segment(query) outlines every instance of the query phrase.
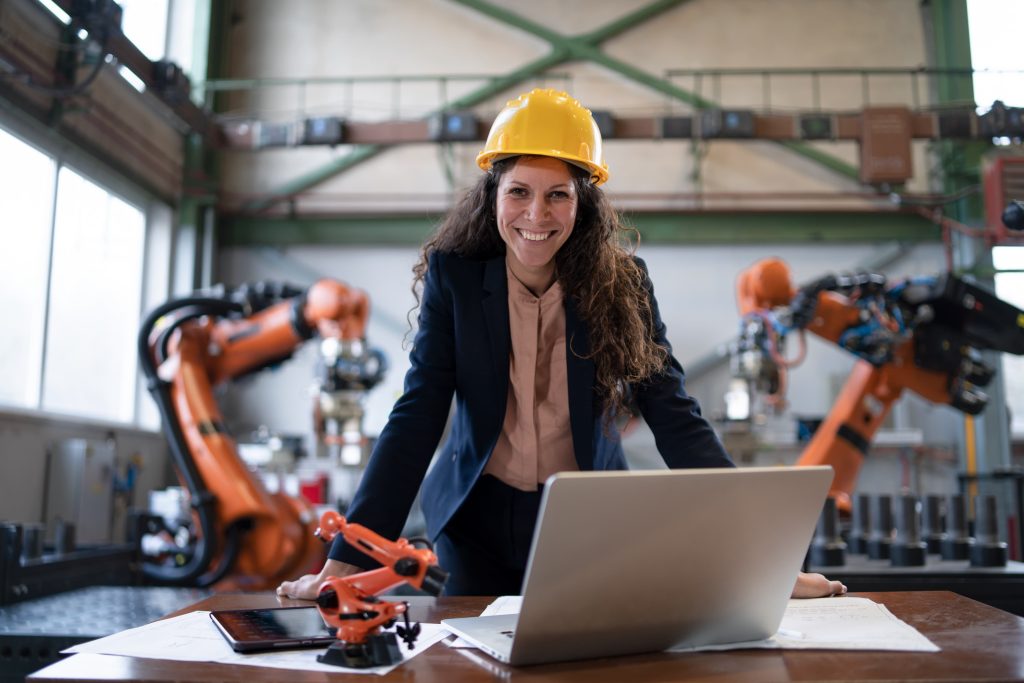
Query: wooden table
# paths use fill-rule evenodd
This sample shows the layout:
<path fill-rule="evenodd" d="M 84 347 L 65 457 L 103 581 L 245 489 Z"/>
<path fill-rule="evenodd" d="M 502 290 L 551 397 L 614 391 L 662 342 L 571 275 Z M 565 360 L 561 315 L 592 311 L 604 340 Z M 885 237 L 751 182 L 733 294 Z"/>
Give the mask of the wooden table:
<path fill-rule="evenodd" d="M 453 649 L 440 642 L 390 673 L 384 680 L 450 683 L 502 680 L 540 682 L 631 683 L 682 681 L 738 681 L 875 680 L 1024 681 L 1024 619 L 947 591 L 857 594 L 884 604 L 897 616 L 918 629 L 943 650 L 937 653 L 846 651 L 747 650 L 718 653 L 675 654 L 661 653 L 514 668 L 503 665 L 475 650 Z M 290 682 L 346 680 L 376 681 L 376 676 L 294 672 L 252 667 L 97 655 L 77 654 L 34 673 L 28 681 L 189 681 Z M 435 623 L 446 617 L 477 615 L 489 602 L 489 598 L 463 597 L 413 603 L 411 618 Z M 309 603 L 279 599 L 269 594 L 215 595 L 188 608 L 202 610 L 248 608 Z"/>

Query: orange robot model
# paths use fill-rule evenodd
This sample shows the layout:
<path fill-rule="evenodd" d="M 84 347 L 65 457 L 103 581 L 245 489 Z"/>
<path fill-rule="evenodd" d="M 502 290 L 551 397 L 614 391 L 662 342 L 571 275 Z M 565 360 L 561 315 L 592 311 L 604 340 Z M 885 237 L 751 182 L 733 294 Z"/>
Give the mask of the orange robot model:
<path fill-rule="evenodd" d="M 865 273 L 825 276 L 802 288 L 794 287 L 788 266 L 779 259 L 764 259 L 742 272 L 737 281 L 738 307 L 743 320 L 733 356 L 735 372 L 767 395 L 767 404 L 781 405 L 785 389 L 787 368 L 797 363 L 805 347 L 803 336 L 808 331 L 843 348 L 859 358 L 837 400 L 796 463 L 800 465 L 831 465 L 836 470 L 831 492 L 841 512 L 848 513 L 859 470 L 871 441 L 894 403 L 906 389 L 932 402 L 946 404 L 971 415 L 984 411 L 988 398 L 982 390 L 992 378 L 995 370 L 981 359 L 980 350 L 990 350 L 1024 355 L 1024 312 L 983 288 L 950 274 L 906 279 L 890 284 L 884 275 Z M 800 336 L 801 351 L 795 360 L 786 360 L 783 346 L 788 335 L 795 332 Z"/>
<path fill-rule="evenodd" d="M 399 585 L 408 584 L 434 596 L 440 595 L 448 574 L 437 564 L 437 558 L 426 539 L 419 539 L 390 541 L 361 525 L 349 523 L 338 512 L 326 511 L 315 534 L 327 543 L 339 535 L 383 566 L 376 569 L 343 577 L 331 577 L 321 587 L 316 601 L 321 615 L 327 623 L 337 629 L 337 641 L 316 659 L 320 662 L 353 668 L 387 665 L 402 661 L 402 656 L 394 633 L 381 631 L 395 623 L 399 616 L 404 617 L 404 625 L 395 629 L 411 650 L 420 632 L 420 624 L 410 625 L 408 615 L 408 603 L 381 601 L 376 596 Z"/>
<path fill-rule="evenodd" d="M 216 385 L 282 362 L 315 334 L 330 342 L 331 356 L 321 360 L 320 392 L 349 396 L 369 389 L 381 379 L 385 366 L 381 352 L 367 350 L 364 341 L 370 305 L 365 293 L 325 278 L 304 290 L 274 283 L 256 283 L 219 296 L 195 296 L 172 300 L 154 310 L 143 323 L 138 340 L 140 363 L 147 379 L 147 386 L 159 409 L 177 473 L 188 493 L 195 530 L 182 548 L 156 562 L 143 563 L 145 576 L 160 583 L 206 586 L 224 580 L 236 588 L 265 589 L 317 565 L 322 559 L 322 548 L 312 539 L 316 514 L 305 500 L 267 491 L 261 479 L 239 458 L 236 442 L 228 432 L 214 396 Z M 152 516 L 138 535 L 156 531 Z"/>

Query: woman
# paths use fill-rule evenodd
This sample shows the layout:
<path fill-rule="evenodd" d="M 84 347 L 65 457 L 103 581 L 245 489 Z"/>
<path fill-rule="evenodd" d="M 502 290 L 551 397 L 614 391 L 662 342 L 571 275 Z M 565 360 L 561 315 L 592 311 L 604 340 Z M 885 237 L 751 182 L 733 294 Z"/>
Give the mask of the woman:
<path fill-rule="evenodd" d="M 421 310 L 404 391 L 381 434 L 347 516 L 385 536 L 398 537 L 420 485 L 428 535 L 435 540 L 441 566 L 449 572 L 446 594 L 502 595 L 519 593 L 544 481 L 556 471 L 626 468 L 614 418 L 637 408 L 654 433 L 659 451 L 670 468 L 734 466 L 694 399 L 685 394 L 683 370 L 673 358 L 645 266 L 618 242 L 624 230 L 599 186 L 608 178 L 600 133 L 589 111 L 563 92 L 535 90 L 509 102 L 494 123 L 478 164 L 486 172 L 425 245 L 413 274 Z M 356 573 L 368 558 L 338 539 L 322 572 L 280 585 L 278 594 L 312 599 L 326 576 Z M 845 587 L 820 575 L 801 574 L 793 595 L 810 597 L 845 592 Z M 456 403 L 451 432 L 428 475 L 427 470 L 446 423 L 453 394 Z"/>

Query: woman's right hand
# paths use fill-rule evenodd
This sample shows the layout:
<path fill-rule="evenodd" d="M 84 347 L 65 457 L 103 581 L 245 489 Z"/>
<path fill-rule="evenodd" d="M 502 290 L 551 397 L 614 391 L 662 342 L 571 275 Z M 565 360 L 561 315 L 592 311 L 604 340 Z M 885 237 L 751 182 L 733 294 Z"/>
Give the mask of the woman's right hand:
<path fill-rule="evenodd" d="M 276 590 L 277 596 L 298 599 L 315 600 L 323 583 L 330 577 L 340 577 L 359 573 L 365 570 L 355 566 L 329 558 L 319 573 L 305 575 L 293 581 L 284 581 Z"/>

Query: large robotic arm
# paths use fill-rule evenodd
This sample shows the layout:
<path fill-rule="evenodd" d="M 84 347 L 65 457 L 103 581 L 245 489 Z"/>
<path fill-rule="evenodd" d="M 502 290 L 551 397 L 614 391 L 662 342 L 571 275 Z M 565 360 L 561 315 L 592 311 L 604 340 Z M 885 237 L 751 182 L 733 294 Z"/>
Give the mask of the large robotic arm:
<path fill-rule="evenodd" d="M 968 414 L 980 414 L 988 402 L 983 390 L 995 373 L 982 359 L 979 352 L 987 349 L 1024 355 L 1024 312 L 986 290 L 950 274 L 904 280 L 890 285 L 884 276 L 872 274 L 824 277 L 800 289 L 793 286 L 788 266 L 776 258 L 758 262 L 741 274 L 737 286 L 738 302 L 743 321 L 736 356 L 738 373 L 779 402 L 786 380 L 785 342 L 788 335 L 808 331 L 849 351 L 859 358 L 838 399 L 798 460 L 799 465 L 831 464 L 836 472 L 831 491 L 840 509 L 848 512 L 859 468 L 872 440 L 894 402 L 908 389 L 934 403 L 948 404 Z"/>
<path fill-rule="evenodd" d="M 379 381 L 384 368 L 380 354 L 365 351 L 364 337 L 370 306 L 365 294 L 334 280 L 320 280 L 305 290 L 263 283 L 217 296 L 189 297 L 168 302 L 149 315 L 139 333 L 139 359 L 159 409 L 178 473 L 189 493 L 199 531 L 193 548 L 168 565 L 145 564 L 149 577 L 171 583 L 208 585 L 231 573 L 237 584 L 249 588 L 266 588 L 315 564 L 321 554 L 311 539 L 315 515 L 304 501 L 266 490 L 259 478 L 239 459 L 236 444 L 226 427 L 213 394 L 216 385 L 288 359 L 297 348 L 318 333 L 334 350 L 333 359 L 322 363 L 321 393 L 365 391 Z"/>

